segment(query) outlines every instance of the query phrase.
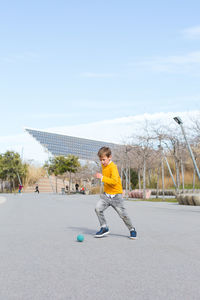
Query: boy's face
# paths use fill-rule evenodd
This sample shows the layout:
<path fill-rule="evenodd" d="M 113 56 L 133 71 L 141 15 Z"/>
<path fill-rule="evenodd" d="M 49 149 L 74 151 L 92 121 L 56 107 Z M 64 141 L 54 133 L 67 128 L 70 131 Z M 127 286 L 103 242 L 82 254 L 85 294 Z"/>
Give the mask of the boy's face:
<path fill-rule="evenodd" d="M 107 157 L 108 156 L 104 155 L 100 157 L 100 161 L 103 166 L 106 167 L 110 162 L 112 157 L 111 156 Z"/>

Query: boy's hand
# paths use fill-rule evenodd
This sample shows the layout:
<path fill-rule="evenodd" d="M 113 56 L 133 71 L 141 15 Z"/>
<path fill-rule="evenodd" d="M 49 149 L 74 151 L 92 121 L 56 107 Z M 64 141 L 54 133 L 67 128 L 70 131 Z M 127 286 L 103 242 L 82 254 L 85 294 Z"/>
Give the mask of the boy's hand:
<path fill-rule="evenodd" d="M 103 175 L 100 173 L 96 173 L 95 176 L 96 178 L 101 179 L 102 179 Z"/>

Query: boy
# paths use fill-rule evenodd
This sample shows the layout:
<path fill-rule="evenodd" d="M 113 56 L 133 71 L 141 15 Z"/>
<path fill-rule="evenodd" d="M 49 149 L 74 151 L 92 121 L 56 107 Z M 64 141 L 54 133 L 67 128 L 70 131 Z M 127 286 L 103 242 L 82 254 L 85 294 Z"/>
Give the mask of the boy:
<path fill-rule="evenodd" d="M 99 238 L 109 234 L 109 229 L 107 226 L 105 218 L 103 213 L 105 209 L 106 209 L 110 206 L 112 206 L 122 219 L 128 228 L 130 232 L 130 239 L 136 239 L 137 233 L 131 222 L 130 218 L 128 216 L 123 204 L 122 191 L 123 193 L 121 181 L 118 171 L 117 166 L 111 161 L 112 157 L 110 148 L 106 147 L 102 147 L 98 152 L 98 155 L 102 165 L 102 173 L 97 173 L 95 178 L 99 178 L 104 184 L 104 193 L 101 197 L 96 206 L 95 211 L 98 217 L 100 223 L 101 229 L 96 233 L 95 237 Z"/>

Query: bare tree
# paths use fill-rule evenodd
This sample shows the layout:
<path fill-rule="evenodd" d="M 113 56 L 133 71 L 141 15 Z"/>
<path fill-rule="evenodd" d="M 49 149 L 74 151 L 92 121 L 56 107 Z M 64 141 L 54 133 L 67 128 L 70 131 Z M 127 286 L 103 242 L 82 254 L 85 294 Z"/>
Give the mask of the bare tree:
<path fill-rule="evenodd" d="M 150 131 L 149 122 L 146 121 L 144 126 L 142 134 L 135 137 L 133 137 L 133 140 L 132 145 L 137 147 L 137 152 L 142 162 L 143 168 L 143 198 L 146 199 L 146 171 L 148 168 L 148 164 L 151 160 L 149 159 L 151 158 L 154 151 L 153 142 L 155 139 L 155 138 Z"/>

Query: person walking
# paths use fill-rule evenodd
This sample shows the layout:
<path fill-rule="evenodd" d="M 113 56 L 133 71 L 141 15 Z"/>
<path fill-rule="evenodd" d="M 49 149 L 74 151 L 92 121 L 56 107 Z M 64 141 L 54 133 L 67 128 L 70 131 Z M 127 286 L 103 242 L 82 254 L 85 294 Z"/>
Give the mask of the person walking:
<path fill-rule="evenodd" d="M 35 188 L 35 193 L 36 191 L 39 195 L 39 188 L 38 183 Z"/>

